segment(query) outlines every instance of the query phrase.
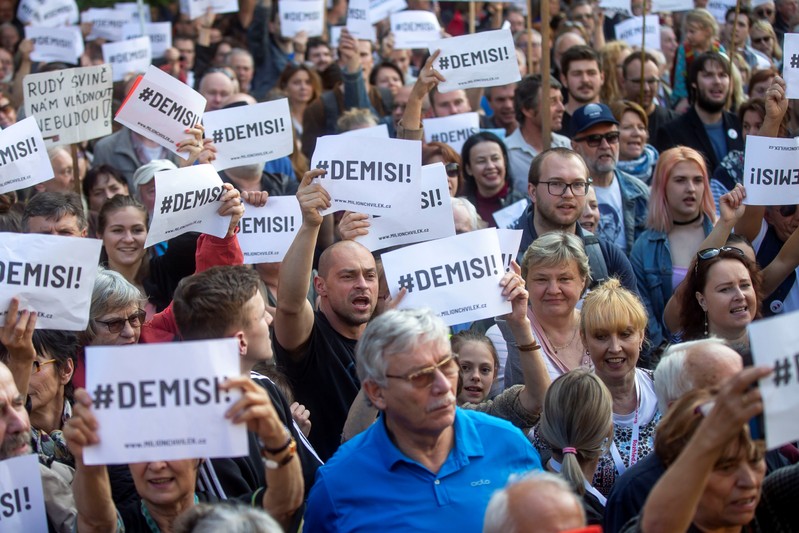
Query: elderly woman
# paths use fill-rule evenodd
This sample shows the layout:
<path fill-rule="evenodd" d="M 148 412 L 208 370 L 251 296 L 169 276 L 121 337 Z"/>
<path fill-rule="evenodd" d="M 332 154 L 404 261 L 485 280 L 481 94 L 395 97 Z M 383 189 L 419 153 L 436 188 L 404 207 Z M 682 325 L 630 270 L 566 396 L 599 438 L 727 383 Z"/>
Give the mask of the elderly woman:
<path fill-rule="evenodd" d="M 649 317 L 648 331 L 650 343 L 656 348 L 669 338 L 669 334 L 663 319 L 666 304 L 676 288 L 685 277 L 694 255 L 712 229 L 716 219 L 714 202 L 711 194 L 704 157 L 694 149 L 680 146 L 665 151 L 659 160 L 653 177 L 645 232 L 641 234 L 634 244 L 630 258 L 637 280 L 639 291 L 646 306 Z"/>
<path fill-rule="evenodd" d="M 577 305 L 586 290 L 590 279 L 589 263 L 581 239 L 572 233 L 554 231 L 544 234 L 534 241 L 526 251 L 522 259 L 521 272 L 529 292 L 529 307 L 527 314 L 535 338 L 540 341 L 542 354 L 551 380 L 577 367 L 590 367 L 591 363 L 579 334 L 580 314 Z M 505 387 L 521 382 L 519 354 L 513 345 L 512 336 L 503 323 L 498 321 L 508 345 L 508 361 L 505 368 Z"/>
<path fill-rule="evenodd" d="M 561 376 L 553 382 L 546 394 L 538 431 L 539 437 L 552 449 L 552 456 L 545 466 L 547 470 L 560 473 L 569 483 L 582 500 L 589 524 L 602 524 L 606 498 L 591 485 L 600 457 L 606 453 L 609 440 L 613 436 L 612 399 L 609 391 L 598 377 L 587 369 L 576 369 Z"/>
<path fill-rule="evenodd" d="M 645 183 L 649 184 L 652 178 L 653 170 L 658 160 L 658 152 L 652 145 L 648 144 L 649 135 L 647 114 L 639 104 L 626 100 L 619 100 L 611 103 L 611 109 L 615 118 L 619 121 L 619 159 L 617 168 L 639 179 Z"/>

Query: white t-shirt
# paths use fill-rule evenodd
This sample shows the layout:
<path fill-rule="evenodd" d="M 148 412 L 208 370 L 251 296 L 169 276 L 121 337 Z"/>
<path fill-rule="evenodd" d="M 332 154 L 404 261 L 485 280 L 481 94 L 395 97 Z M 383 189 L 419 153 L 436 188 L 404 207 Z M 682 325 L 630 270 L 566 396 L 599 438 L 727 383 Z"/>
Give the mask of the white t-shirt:
<path fill-rule="evenodd" d="M 598 228 L 598 235 L 606 240 L 615 244 L 622 250 L 627 250 L 627 244 L 624 223 L 622 200 L 620 186 L 617 179 L 614 177 L 613 182 L 607 187 L 592 185 L 596 193 L 600 214 L 600 218 Z"/>

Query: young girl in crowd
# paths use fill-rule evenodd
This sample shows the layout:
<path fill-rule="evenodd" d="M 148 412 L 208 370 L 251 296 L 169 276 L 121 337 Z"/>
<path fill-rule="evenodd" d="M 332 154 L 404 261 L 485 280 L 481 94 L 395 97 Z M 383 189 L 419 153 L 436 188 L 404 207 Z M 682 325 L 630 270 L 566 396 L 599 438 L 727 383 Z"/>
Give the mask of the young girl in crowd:
<path fill-rule="evenodd" d="M 689 88 L 686 83 L 688 71 L 694 58 L 705 52 L 725 52 L 724 48 L 718 40 L 718 25 L 713 15 L 705 9 L 699 8 L 687 13 L 684 20 L 684 33 L 683 43 L 679 46 L 672 74 L 673 85 L 672 102 L 678 112 L 684 112 L 688 107 Z"/>

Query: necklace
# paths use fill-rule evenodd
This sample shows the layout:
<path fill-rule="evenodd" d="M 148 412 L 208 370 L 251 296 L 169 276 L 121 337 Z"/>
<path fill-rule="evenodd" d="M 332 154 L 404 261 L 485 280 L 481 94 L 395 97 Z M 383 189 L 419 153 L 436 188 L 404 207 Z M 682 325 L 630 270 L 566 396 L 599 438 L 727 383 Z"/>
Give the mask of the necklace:
<path fill-rule="evenodd" d="M 553 349 L 555 354 L 558 354 L 559 350 L 565 349 L 571 345 L 576 337 L 577 328 L 573 328 L 573 332 L 571 337 L 569 341 L 565 345 L 559 346 L 554 344 L 545 329 L 541 325 L 541 328 L 547 338 L 548 343 L 550 344 Z"/>
<path fill-rule="evenodd" d="M 696 217 L 688 221 L 679 221 L 673 220 L 673 224 L 679 226 L 683 226 L 692 224 L 699 220 L 702 216 L 702 215 L 701 211 L 700 213 L 696 215 Z"/>

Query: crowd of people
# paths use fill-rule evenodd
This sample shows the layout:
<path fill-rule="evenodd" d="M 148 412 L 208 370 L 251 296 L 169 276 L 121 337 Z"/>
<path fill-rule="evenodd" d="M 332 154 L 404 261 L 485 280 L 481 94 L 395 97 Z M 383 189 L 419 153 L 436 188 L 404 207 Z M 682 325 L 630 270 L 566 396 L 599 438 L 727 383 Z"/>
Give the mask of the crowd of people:
<path fill-rule="evenodd" d="M 434 12 L 444 37 L 508 28 L 515 42 L 520 81 L 508 85 L 441 92 L 436 51 L 399 49 L 387 21 L 375 21 L 375 41 L 356 39 L 344 28 L 334 47 L 330 28 L 346 24 L 347 1 L 328 1 L 324 37 L 283 36 L 277 0 L 239 0 L 238 12 L 189 18 L 175 3 L 150 8 L 151 19 L 172 22 L 172 46 L 153 64 L 204 96 L 208 112 L 286 98 L 295 143 L 292 155 L 219 171 L 224 186 L 216 216 L 226 219 L 226 236 L 187 233 L 145 248 L 155 211 L 156 173 L 215 161 L 217 148 L 199 122 L 176 147 L 186 158 L 118 123 L 109 136 L 48 150 L 54 177 L 32 187 L 0 195 L 0 232 L 100 239 L 102 250 L 85 331 L 40 329 L 22 294 L 11 299 L 0 335 L 0 461 L 34 453 L 39 461 L 49 531 L 235 532 L 318 531 L 652 532 L 799 532 L 799 514 L 790 509 L 799 492 L 799 449 L 792 443 L 770 451 L 748 423 L 765 412 L 757 383 L 772 371 L 753 364 L 748 326 L 757 319 L 799 311 L 799 216 L 796 205 L 745 206 L 744 161 L 746 136 L 789 138 L 799 132 L 799 105 L 788 100 L 782 75 L 784 37 L 799 26 L 798 0 L 750 0 L 714 16 L 700 0 L 688 11 L 660 13 L 660 49 L 617 41 L 615 24 L 649 12 L 649 3 L 632 0 L 629 11 L 603 10 L 595 0 L 549 1 L 550 20 L 540 20 L 540 3 L 467 3 L 407 0 L 407 9 Z M 521 214 L 511 226 L 522 234 L 517 256 L 492 294 L 474 294 L 477 301 L 503 297 L 512 312 L 450 327 L 428 308 L 402 308 L 404 293 L 387 281 L 380 256 L 355 240 L 371 231 L 367 214 L 348 212 L 320 215 L 332 202 L 310 162 L 318 137 L 381 125 L 395 138 L 421 141 L 421 162 L 445 166 L 456 234 L 501 226 L 493 215 L 513 205 Z M 83 458 L 103 435 L 86 377 L 86 348 L 198 341 L 234 338 L 241 367 L 219 387 L 242 392 L 224 416 L 247 429 L 248 455 L 99 465 Z M 24 117 L 23 77 L 78 66 L 34 61 L 14 0 L 0 0 L 0 126 L 6 129 Z M 237 235 L 242 214 L 279 196 L 297 196 L 302 220 L 282 262 L 246 265 Z M 481 128 L 456 149 L 444 142 L 425 142 L 424 121 L 477 111 Z M 81 67 L 103 63 L 102 40 L 86 40 Z M 118 108 L 141 72 L 114 84 L 114 109 Z M 542 75 L 543 53 L 551 54 L 551 73 Z"/>

